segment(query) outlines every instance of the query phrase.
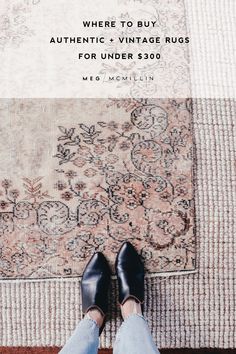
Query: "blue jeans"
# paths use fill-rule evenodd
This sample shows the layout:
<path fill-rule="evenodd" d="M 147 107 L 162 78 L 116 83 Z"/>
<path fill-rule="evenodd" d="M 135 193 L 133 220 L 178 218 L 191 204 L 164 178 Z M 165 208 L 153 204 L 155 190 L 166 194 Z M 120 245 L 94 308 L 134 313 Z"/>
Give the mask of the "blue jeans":
<path fill-rule="evenodd" d="M 160 354 L 154 343 L 149 329 L 144 317 L 138 314 L 132 314 L 123 322 L 117 334 L 114 346 L 113 353 L 116 354 Z M 60 352 L 59 354 L 97 354 L 99 345 L 99 329 L 95 321 L 86 316 L 77 326 L 74 332 Z"/>

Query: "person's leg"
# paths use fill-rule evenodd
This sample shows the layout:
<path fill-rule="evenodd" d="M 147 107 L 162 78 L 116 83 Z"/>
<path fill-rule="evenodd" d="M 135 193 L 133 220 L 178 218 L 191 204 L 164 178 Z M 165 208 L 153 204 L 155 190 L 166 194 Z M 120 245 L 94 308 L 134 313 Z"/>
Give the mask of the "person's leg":
<path fill-rule="evenodd" d="M 161 354 L 156 347 L 151 335 L 148 325 L 146 321 L 142 315 L 141 306 L 132 299 L 128 299 L 121 307 L 122 315 L 124 319 L 123 323 L 117 334 L 113 353 L 116 354 L 121 354 L 125 353 L 134 354 Z"/>
<path fill-rule="evenodd" d="M 96 321 L 88 313 L 79 323 L 72 335 L 59 353 L 60 354 L 98 354 L 99 336 L 99 327 Z"/>
<path fill-rule="evenodd" d="M 97 252 L 92 257 L 84 270 L 81 283 L 82 303 L 82 310 L 85 315 L 84 319 L 79 323 L 74 332 L 60 352 L 60 354 L 98 354 L 99 336 L 103 329 L 105 322 L 105 317 L 108 307 L 108 292 L 110 281 L 110 269 L 106 259 L 102 253 Z"/>
<path fill-rule="evenodd" d="M 125 353 L 134 354 L 160 354 L 156 347 L 153 340 L 149 329 L 147 323 L 142 315 L 141 303 L 144 303 L 144 266 L 140 257 L 135 249 L 130 242 L 125 242 L 120 249 L 116 259 L 116 272 L 118 280 L 119 292 L 119 302 L 124 322 L 118 332 L 116 342 L 114 348 L 114 354 L 121 354 Z"/>

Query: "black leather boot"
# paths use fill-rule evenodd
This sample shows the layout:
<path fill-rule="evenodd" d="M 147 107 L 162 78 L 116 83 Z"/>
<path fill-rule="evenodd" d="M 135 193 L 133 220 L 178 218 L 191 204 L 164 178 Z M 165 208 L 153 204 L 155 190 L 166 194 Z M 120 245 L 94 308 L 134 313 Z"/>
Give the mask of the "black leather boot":
<path fill-rule="evenodd" d="M 117 256 L 116 261 L 116 271 L 118 280 L 119 290 L 119 303 L 122 305 L 129 297 L 133 298 L 142 304 L 144 301 L 144 267 L 139 255 L 131 243 L 125 242 L 122 246 Z"/>
<path fill-rule="evenodd" d="M 91 308 L 96 308 L 105 316 L 107 312 L 108 308 L 108 292 L 110 284 L 111 271 L 107 261 L 103 254 L 97 251 L 93 256 L 87 265 L 85 269 L 83 274 L 81 283 L 82 297 L 82 309 L 84 314 L 88 312 Z M 104 326 L 100 329 L 100 333 L 101 333 Z"/>

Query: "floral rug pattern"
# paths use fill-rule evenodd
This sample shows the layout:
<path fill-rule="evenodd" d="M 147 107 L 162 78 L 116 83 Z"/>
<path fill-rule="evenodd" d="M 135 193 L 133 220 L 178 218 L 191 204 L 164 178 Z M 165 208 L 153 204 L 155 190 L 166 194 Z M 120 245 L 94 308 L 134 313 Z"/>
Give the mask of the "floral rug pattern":
<path fill-rule="evenodd" d="M 25 175 L 23 169 L 21 178 L 14 176 L 14 166 L 12 170 L 12 179 L 8 175 L 1 179 L 0 192 L 0 278 L 43 278 L 77 276 L 82 274 L 84 266 L 95 251 L 103 251 L 112 265 L 117 252 L 124 241 L 129 240 L 136 246 L 144 260 L 147 273 L 187 272 L 195 269 L 195 249 L 193 187 L 193 146 L 191 120 L 191 100 L 187 99 L 172 100 L 162 99 L 149 100 L 119 99 L 107 100 L 81 100 L 80 109 L 90 118 L 82 120 L 75 102 L 59 100 L 52 103 L 48 100 L 45 107 L 36 100 L 17 102 L 12 102 L 7 105 L 8 118 L 14 113 L 21 121 L 25 109 L 31 118 L 41 116 L 49 111 L 52 118 L 55 114 L 58 118 L 50 127 L 52 133 L 50 139 L 45 140 L 45 150 L 50 152 L 49 161 L 45 176 Z M 41 165 L 39 148 L 44 149 L 42 143 L 31 149 L 33 153 L 37 152 L 37 163 Z M 1 126 L 1 132 L 9 128 Z M 5 111 L 2 103 L 0 112 Z M 46 129 L 40 122 L 40 129 Z M 22 149 L 25 137 L 20 144 Z"/>

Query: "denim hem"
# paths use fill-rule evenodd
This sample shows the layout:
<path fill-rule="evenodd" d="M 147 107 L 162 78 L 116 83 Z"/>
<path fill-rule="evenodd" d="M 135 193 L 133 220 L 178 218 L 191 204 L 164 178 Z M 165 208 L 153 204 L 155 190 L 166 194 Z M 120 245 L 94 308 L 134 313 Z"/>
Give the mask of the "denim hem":
<path fill-rule="evenodd" d="M 122 329 L 128 320 L 132 317 L 138 317 L 142 318 L 146 323 L 146 321 L 143 315 L 139 314 L 131 314 L 125 318 L 119 329 L 117 333 L 117 338 L 118 338 L 120 333 L 122 330 Z"/>
<path fill-rule="evenodd" d="M 131 314 L 125 318 L 121 326 L 131 317 L 136 317 L 137 316 L 143 318 L 145 320 L 144 316 L 142 314 L 136 313 L 132 313 L 134 314 Z"/>
<path fill-rule="evenodd" d="M 99 331 L 100 329 L 100 328 L 95 320 L 90 317 L 89 316 L 87 313 L 83 319 L 85 321 L 89 321 L 93 323 L 94 325 L 95 323 L 95 325 L 98 329 Z"/>

